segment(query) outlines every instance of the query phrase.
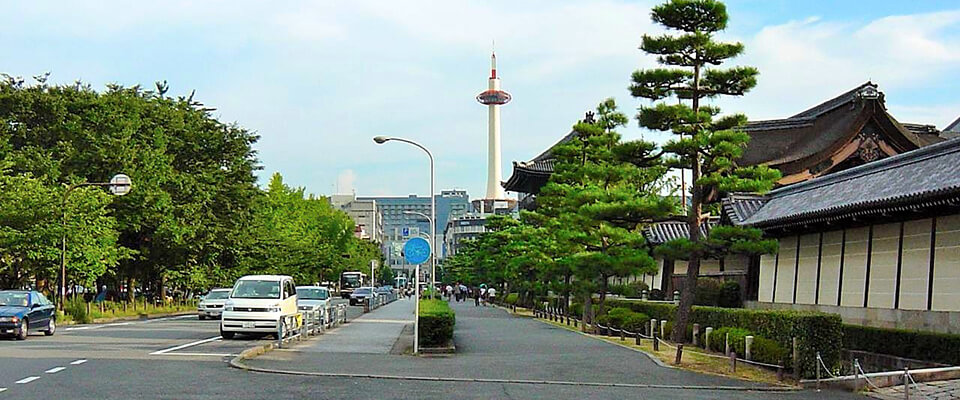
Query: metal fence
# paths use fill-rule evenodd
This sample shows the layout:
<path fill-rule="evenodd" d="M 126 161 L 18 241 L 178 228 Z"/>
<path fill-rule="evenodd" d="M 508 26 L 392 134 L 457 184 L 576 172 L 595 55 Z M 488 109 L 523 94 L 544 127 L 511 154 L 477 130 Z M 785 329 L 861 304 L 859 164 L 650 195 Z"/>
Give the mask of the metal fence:
<path fill-rule="evenodd" d="M 332 305 L 319 309 L 302 311 L 281 317 L 277 333 L 277 347 L 282 348 L 284 344 L 294 340 L 302 340 L 308 337 L 323 334 L 325 331 L 346 323 L 346 305 L 341 304 L 339 305 Z"/>

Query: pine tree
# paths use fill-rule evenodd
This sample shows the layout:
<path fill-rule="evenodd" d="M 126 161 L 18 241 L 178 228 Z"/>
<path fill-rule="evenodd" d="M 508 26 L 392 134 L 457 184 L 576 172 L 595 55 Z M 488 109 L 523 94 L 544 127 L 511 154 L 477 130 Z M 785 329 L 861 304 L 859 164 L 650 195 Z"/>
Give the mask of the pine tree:
<path fill-rule="evenodd" d="M 719 117 L 720 109 L 704 102 L 720 96 L 742 96 L 756 85 L 757 69 L 743 66 L 721 69 L 718 65 L 743 53 L 744 47 L 741 43 L 723 43 L 714 40 L 714 34 L 726 28 L 728 17 L 724 3 L 713 0 L 672 0 L 653 8 L 651 15 L 653 21 L 667 28 L 670 33 L 657 36 L 643 35 L 641 49 L 646 53 L 655 55 L 662 67 L 635 71 L 632 76 L 631 93 L 635 97 L 651 100 L 655 104 L 641 106 L 637 116 L 640 126 L 653 130 L 670 131 L 679 136 L 662 147 L 664 151 L 674 156 L 668 161 L 672 167 L 691 170 L 690 205 L 687 210 L 689 238 L 668 243 L 660 253 L 688 260 L 685 284 L 671 336 L 676 341 L 682 340 L 694 298 L 701 259 L 733 252 L 758 253 L 775 251 L 775 244 L 763 240 L 757 230 L 730 227 L 714 230 L 709 238 L 702 238 L 699 227 L 706 221 L 705 206 L 716 202 L 723 192 L 743 191 L 758 192 L 769 190 L 780 176 L 778 171 L 762 166 L 742 167 L 736 163 L 749 139 L 748 135 L 736 129 L 748 121 L 744 115 L 736 114 Z"/>

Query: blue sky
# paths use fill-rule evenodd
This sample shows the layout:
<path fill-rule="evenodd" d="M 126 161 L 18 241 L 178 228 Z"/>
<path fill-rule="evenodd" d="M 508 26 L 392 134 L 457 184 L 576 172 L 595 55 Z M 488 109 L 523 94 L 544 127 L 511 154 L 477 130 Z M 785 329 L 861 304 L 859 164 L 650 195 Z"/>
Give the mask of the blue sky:
<path fill-rule="evenodd" d="M 256 131 L 263 137 L 257 146 L 263 167 L 260 180 L 279 170 L 288 182 L 322 194 L 356 191 L 360 195 L 426 194 L 426 158 L 414 148 L 397 143 L 376 146 L 370 138 L 382 134 L 408 137 L 429 146 L 437 156 L 438 188 L 462 188 L 474 196 L 482 196 L 486 177 L 486 109 L 473 99 L 485 87 L 491 43 L 495 39 L 503 87 L 514 99 L 502 109 L 504 180 L 510 175 L 510 161 L 529 159 L 564 135 L 573 123 L 605 97 L 614 97 L 628 115 L 640 104 L 626 92 L 631 71 L 655 65 L 637 49 L 641 34 L 660 32 L 649 20 L 650 1 L 465 0 L 461 1 L 175 1 L 5 2 L 0 20 L 0 72 L 27 77 L 49 71 L 54 82 L 66 83 L 81 79 L 101 89 L 107 83 L 150 85 L 166 79 L 175 95 L 197 90 L 196 99 L 216 108 L 216 116 Z M 758 66 L 761 74 L 758 87 L 746 97 L 719 102 L 726 111 L 744 112 L 752 119 L 786 117 L 871 79 L 880 85 L 891 113 L 902 122 L 927 122 L 941 128 L 960 115 L 960 4 L 954 1 L 798 1 L 744 0 L 728 2 L 731 22 L 721 39 L 744 41 L 748 51 L 734 63 Z M 622 131 L 625 137 L 665 140 L 668 135 L 641 131 L 634 122 Z"/>

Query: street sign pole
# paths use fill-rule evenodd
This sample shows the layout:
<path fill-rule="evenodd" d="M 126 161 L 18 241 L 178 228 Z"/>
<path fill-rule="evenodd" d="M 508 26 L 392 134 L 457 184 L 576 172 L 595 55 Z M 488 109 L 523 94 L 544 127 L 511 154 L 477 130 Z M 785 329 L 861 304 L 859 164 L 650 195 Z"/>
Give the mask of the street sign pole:
<path fill-rule="evenodd" d="M 420 271 L 420 266 L 421 265 L 417 264 L 415 274 L 415 314 L 414 337 L 414 354 L 419 354 L 419 339 L 418 335 L 419 327 L 419 311 L 420 295 L 419 291 Z"/>

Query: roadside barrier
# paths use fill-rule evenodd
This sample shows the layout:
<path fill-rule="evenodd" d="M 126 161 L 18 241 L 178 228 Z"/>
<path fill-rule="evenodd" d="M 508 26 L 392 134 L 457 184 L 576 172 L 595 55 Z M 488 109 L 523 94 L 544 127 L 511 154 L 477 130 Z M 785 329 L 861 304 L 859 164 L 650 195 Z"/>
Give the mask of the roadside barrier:
<path fill-rule="evenodd" d="M 281 317 L 277 333 L 277 347 L 282 348 L 285 343 L 295 340 L 302 340 L 308 337 L 322 334 L 327 330 L 346 323 L 346 304 L 333 305 L 321 309 L 311 310 L 307 310 Z"/>
<path fill-rule="evenodd" d="M 369 298 L 365 298 L 363 302 L 364 313 L 367 313 L 392 302 L 398 299 L 398 295 L 392 292 L 388 294 L 382 294 L 375 296 L 372 300 Z"/>

